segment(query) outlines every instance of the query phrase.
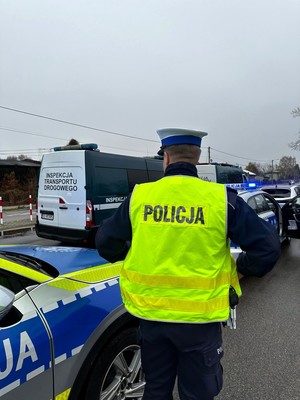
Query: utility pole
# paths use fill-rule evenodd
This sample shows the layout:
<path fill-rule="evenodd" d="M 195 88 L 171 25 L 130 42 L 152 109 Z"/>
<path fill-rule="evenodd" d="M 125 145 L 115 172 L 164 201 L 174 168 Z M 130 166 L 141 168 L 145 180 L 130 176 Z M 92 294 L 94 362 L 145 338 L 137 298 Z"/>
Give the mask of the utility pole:
<path fill-rule="evenodd" d="M 274 164 L 274 160 L 271 160 L 272 166 L 271 173 L 272 183 L 274 183 L 273 173 L 273 169 L 274 165 L 273 162 Z"/>
<path fill-rule="evenodd" d="M 211 150 L 210 146 L 208 146 L 208 164 L 211 164 L 211 154 L 210 150 Z"/>

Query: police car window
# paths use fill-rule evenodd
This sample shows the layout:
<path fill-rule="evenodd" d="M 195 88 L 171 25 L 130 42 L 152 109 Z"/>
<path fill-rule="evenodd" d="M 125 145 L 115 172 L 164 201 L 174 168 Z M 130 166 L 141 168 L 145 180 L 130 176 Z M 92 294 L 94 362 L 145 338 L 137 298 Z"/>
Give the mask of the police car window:
<path fill-rule="evenodd" d="M 268 205 L 268 208 L 273 211 L 276 212 L 277 210 L 276 204 L 268 197 L 265 196 L 265 200 Z"/>
<path fill-rule="evenodd" d="M 96 167 L 95 176 L 95 185 L 97 185 L 99 195 L 105 196 L 106 195 L 123 195 L 129 193 L 129 189 L 127 173 L 127 169 L 116 168 L 112 168 Z"/>
<path fill-rule="evenodd" d="M 295 188 L 295 192 L 298 196 L 300 193 L 300 187 L 296 186 Z"/>
<path fill-rule="evenodd" d="M 262 194 L 258 194 L 260 195 L 256 195 L 248 199 L 247 204 L 258 214 L 270 210 L 270 207 L 267 202 L 265 198 Z"/>
<path fill-rule="evenodd" d="M 269 211 L 270 209 L 267 202 L 266 201 L 265 197 L 261 194 L 255 196 L 255 200 L 257 204 L 257 209 L 259 214 L 260 213 L 265 211 Z"/>
<path fill-rule="evenodd" d="M 253 210 L 257 212 L 257 207 L 256 202 L 254 197 L 250 197 L 252 198 L 249 198 L 247 204 L 248 202 L 248 204 Z"/>

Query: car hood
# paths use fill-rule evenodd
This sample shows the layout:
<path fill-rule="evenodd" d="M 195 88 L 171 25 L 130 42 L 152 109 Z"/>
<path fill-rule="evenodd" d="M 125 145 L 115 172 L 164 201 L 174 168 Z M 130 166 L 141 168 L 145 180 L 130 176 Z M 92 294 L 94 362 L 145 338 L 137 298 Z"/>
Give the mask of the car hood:
<path fill-rule="evenodd" d="M 60 275 L 66 274 L 101 265 L 106 265 L 110 263 L 99 255 L 96 249 L 92 249 L 76 247 L 52 246 L 32 246 L 12 245 L 10 246 L 0 246 L 0 251 L 6 251 L 18 254 L 22 254 L 33 257 L 46 262 L 54 267 L 58 271 Z"/>

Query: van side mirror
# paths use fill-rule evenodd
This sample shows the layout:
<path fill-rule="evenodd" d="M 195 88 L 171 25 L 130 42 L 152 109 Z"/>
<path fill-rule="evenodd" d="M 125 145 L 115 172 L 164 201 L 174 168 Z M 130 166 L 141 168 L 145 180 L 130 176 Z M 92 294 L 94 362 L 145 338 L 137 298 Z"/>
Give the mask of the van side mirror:
<path fill-rule="evenodd" d="M 0 320 L 2 320 L 5 315 L 11 310 L 13 303 L 15 299 L 15 295 L 13 292 L 6 288 L 2 286 L 0 286 Z"/>

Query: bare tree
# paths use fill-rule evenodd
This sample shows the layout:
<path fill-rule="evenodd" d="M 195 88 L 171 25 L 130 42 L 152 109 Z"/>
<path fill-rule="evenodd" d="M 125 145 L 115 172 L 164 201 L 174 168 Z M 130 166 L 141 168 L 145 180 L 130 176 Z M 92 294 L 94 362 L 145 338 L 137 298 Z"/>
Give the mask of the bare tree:
<path fill-rule="evenodd" d="M 300 138 L 299 138 L 294 142 L 289 143 L 289 147 L 293 149 L 294 150 L 300 150 Z M 300 107 L 296 107 L 291 113 L 294 118 L 296 117 L 300 117 Z M 300 136 L 300 131 L 299 134 Z"/>
<path fill-rule="evenodd" d="M 245 169 L 254 173 L 257 175 L 261 175 L 262 170 L 261 165 L 255 162 L 250 162 L 246 165 Z"/>
<path fill-rule="evenodd" d="M 277 169 L 278 167 L 279 177 L 281 179 L 295 179 L 295 180 L 299 179 L 300 175 L 300 170 L 295 157 L 285 156 L 280 159 Z"/>
<path fill-rule="evenodd" d="M 298 107 L 292 111 L 293 118 L 294 117 L 300 116 L 300 107 Z"/>
<path fill-rule="evenodd" d="M 18 157 L 18 160 L 23 161 L 21 160 L 25 160 L 32 159 L 26 155 L 22 154 L 21 153 Z"/>

